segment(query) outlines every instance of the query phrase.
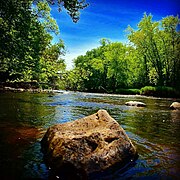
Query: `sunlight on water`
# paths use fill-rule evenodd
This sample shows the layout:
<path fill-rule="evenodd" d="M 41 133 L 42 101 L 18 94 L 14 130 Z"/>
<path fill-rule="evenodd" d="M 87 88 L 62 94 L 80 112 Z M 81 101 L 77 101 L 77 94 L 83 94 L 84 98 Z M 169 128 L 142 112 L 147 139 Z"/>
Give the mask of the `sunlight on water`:
<path fill-rule="evenodd" d="M 179 152 L 180 146 L 179 142 L 180 138 L 180 112 L 170 110 L 169 106 L 175 100 L 171 99 L 151 98 L 136 96 L 114 95 L 102 94 L 80 93 L 62 91 L 51 94 L 14 93 L 0 93 L 0 117 L 1 121 L 0 128 L 0 155 L 1 153 L 0 166 L 1 170 L 0 179 L 14 179 L 35 178 L 48 179 L 50 175 L 49 170 L 45 165 L 43 161 L 43 156 L 40 149 L 40 141 L 47 128 L 53 124 L 69 122 L 96 112 L 100 109 L 106 109 L 114 119 L 115 118 L 124 129 L 137 148 L 139 157 L 133 165 L 124 169 L 115 169 L 105 178 L 114 179 L 142 178 L 151 179 L 178 179 L 180 176 L 180 157 Z M 147 107 L 140 108 L 125 106 L 125 102 L 132 100 L 140 101 L 146 103 Z"/>

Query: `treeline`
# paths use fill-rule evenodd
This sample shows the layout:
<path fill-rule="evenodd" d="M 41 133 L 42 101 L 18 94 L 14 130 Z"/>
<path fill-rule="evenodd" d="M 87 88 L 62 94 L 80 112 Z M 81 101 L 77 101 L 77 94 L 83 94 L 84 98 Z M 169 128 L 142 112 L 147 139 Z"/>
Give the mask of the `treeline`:
<path fill-rule="evenodd" d="M 180 90 L 180 47 L 179 18 L 172 16 L 168 16 L 159 21 L 152 21 L 152 15 L 144 15 L 138 26 L 136 31 L 129 26 L 127 29 L 127 37 L 129 41 L 128 45 L 120 42 L 112 42 L 107 39 L 101 39 L 99 47 L 88 51 L 85 55 L 77 57 L 74 61 L 74 69 L 67 71 L 63 56 L 65 53 L 65 45 L 60 38 L 58 43 L 53 44 L 53 37 L 59 33 L 58 25 L 51 15 L 51 8 L 54 4 L 60 10 L 64 7 L 75 23 L 79 18 L 79 10 L 87 7 L 86 1 L 72 0 L 64 0 L 60 1 L 50 0 L 28 0 L 24 1 L 18 0 L 2 0 L 0 3 L 0 80 L 1 84 L 13 83 L 24 84 L 20 82 L 29 82 L 29 84 L 36 84 L 45 88 L 54 88 L 83 91 L 98 92 L 120 93 L 126 89 L 138 89 L 147 86 L 153 86 L 160 87 L 158 91 L 164 87 L 170 87 L 173 89 Z M 127 94 L 133 91 L 126 90 Z"/>
<path fill-rule="evenodd" d="M 41 82 L 41 84 L 46 84 L 50 86 L 61 84 L 61 79 L 60 74 L 64 73 L 66 66 L 62 56 L 65 52 L 65 47 L 63 42 L 60 38 L 58 43 L 52 43 L 53 37 L 59 34 L 59 30 L 55 20 L 52 17 L 50 12 L 53 5 L 55 5 L 54 7 L 60 9 L 65 8 L 67 12 L 71 17 L 74 22 L 77 22 L 79 18 L 79 10 L 84 8 L 88 5 L 84 1 L 82 2 L 78 0 L 64 0 L 60 1 L 52 0 L 1 0 L 0 3 L 0 82 L 16 83 L 19 82 Z"/>
<path fill-rule="evenodd" d="M 117 93 L 122 92 L 122 89 L 137 88 L 141 88 L 145 86 L 172 87 L 170 88 L 180 89 L 180 34 L 178 30 L 179 21 L 179 17 L 169 16 L 164 18 L 160 21 L 152 21 L 152 15 L 148 15 L 144 14 L 144 16 L 138 25 L 138 29 L 134 30 L 129 26 L 127 29 L 127 36 L 129 40 L 129 44 L 124 44 L 120 42 L 111 42 L 105 38 L 100 41 L 100 47 L 88 51 L 85 55 L 77 57 L 74 61 L 75 68 L 68 72 L 67 83 L 67 87 L 73 90 L 88 91 L 94 92 L 103 91 Z"/>

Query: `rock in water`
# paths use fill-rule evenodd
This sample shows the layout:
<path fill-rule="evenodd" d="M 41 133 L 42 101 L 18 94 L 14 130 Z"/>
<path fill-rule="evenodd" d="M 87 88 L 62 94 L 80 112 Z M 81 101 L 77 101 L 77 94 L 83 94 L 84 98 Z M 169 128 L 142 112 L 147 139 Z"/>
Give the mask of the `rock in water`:
<path fill-rule="evenodd" d="M 176 110 L 180 110 L 180 103 L 178 102 L 174 102 L 170 105 L 170 109 Z"/>
<path fill-rule="evenodd" d="M 108 114 L 106 110 L 99 110 L 98 112 L 89 116 L 70 122 L 55 125 L 49 128 L 45 134 L 41 142 L 43 152 L 45 161 L 49 167 L 57 172 L 63 169 L 67 171 L 71 174 L 71 171 L 75 171 L 87 175 L 92 173 L 101 172 L 109 168 L 118 163 L 123 166 L 131 161 L 137 157 L 137 153 L 135 148 L 131 141 L 126 134 L 122 127 Z"/>
<path fill-rule="evenodd" d="M 141 102 L 135 101 L 128 101 L 130 102 L 126 102 L 125 105 L 130 106 L 144 107 L 146 106 L 146 104 Z"/>

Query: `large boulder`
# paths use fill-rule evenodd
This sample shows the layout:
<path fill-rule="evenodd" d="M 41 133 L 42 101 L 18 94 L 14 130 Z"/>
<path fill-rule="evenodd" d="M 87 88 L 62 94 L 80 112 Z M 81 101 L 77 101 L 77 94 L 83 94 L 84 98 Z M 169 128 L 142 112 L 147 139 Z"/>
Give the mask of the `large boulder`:
<path fill-rule="evenodd" d="M 171 109 L 176 110 L 180 110 L 180 103 L 178 102 L 173 102 L 170 106 Z"/>
<path fill-rule="evenodd" d="M 129 101 L 125 103 L 125 105 L 130 106 L 144 107 L 146 106 L 146 104 L 142 102 L 134 101 Z"/>
<path fill-rule="evenodd" d="M 121 126 L 108 114 L 106 110 L 99 110 L 98 112 L 89 116 L 70 122 L 55 125 L 49 128 L 45 134 L 41 142 L 43 152 L 45 161 L 50 168 L 58 172 L 65 170 L 70 174 L 74 171 L 80 173 L 84 175 L 88 175 L 92 173 L 101 172 L 108 169 L 114 165 L 118 163 L 118 165 L 123 166 L 137 158 L 137 154 L 136 149 L 130 140 Z"/>

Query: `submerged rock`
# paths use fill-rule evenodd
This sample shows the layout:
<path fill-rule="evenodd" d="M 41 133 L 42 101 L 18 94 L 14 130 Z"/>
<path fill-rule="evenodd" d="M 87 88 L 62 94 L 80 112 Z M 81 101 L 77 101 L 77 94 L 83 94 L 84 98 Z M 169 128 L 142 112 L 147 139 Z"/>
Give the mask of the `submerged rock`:
<path fill-rule="evenodd" d="M 170 105 L 170 109 L 176 110 L 180 110 L 180 103 L 178 102 L 174 102 Z"/>
<path fill-rule="evenodd" d="M 125 105 L 130 106 L 144 107 L 146 106 L 146 104 L 141 102 L 135 101 L 129 101 L 125 103 Z"/>
<path fill-rule="evenodd" d="M 41 142 L 43 152 L 45 161 L 49 167 L 57 172 L 64 170 L 71 174 L 73 170 L 73 172 L 77 172 L 84 175 L 89 175 L 89 174 L 103 171 L 109 168 L 118 163 L 122 166 L 136 158 L 137 158 L 137 154 L 136 149 L 126 134 L 122 127 L 104 110 L 100 110 L 96 113 L 91 115 L 72 122 L 68 122 L 63 124 L 58 124 L 53 126 L 48 129 Z"/>

